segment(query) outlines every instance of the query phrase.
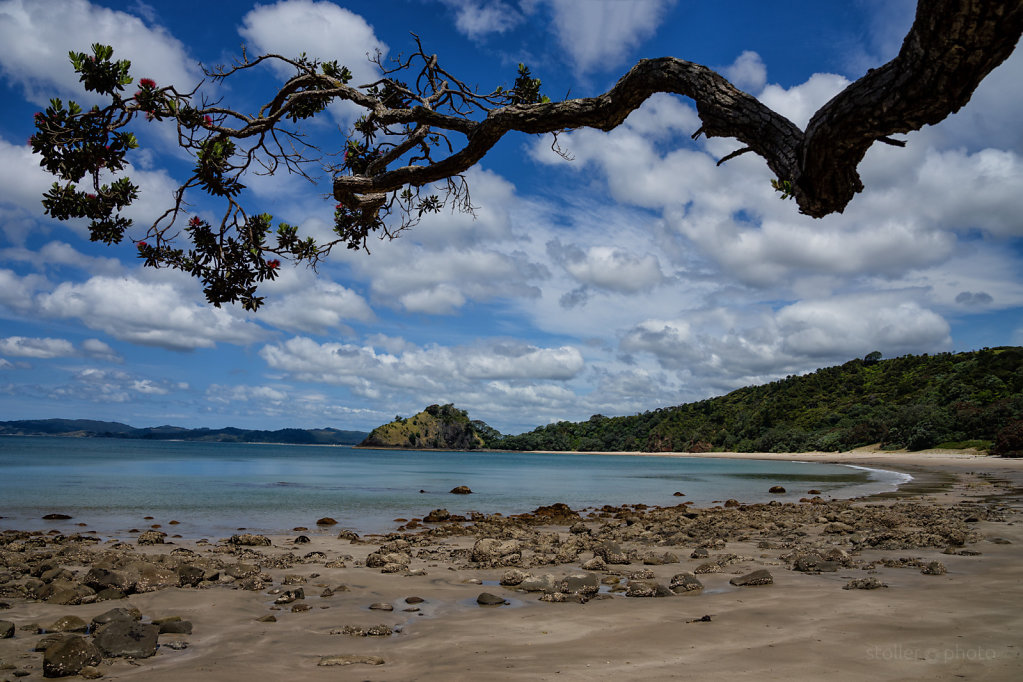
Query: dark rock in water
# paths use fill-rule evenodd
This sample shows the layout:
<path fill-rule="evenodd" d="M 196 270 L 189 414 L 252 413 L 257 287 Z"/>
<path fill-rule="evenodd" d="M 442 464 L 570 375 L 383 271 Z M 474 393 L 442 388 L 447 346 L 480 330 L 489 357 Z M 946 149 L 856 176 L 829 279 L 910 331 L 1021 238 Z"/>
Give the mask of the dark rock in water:
<path fill-rule="evenodd" d="M 393 611 L 393 605 L 389 603 L 379 602 L 371 604 L 368 608 L 371 610 Z"/>
<path fill-rule="evenodd" d="M 450 490 L 450 494 L 457 494 L 462 495 L 473 494 L 470 488 L 464 485 L 460 485 Z"/>
<path fill-rule="evenodd" d="M 443 522 L 449 520 L 451 516 L 447 509 L 435 509 L 428 513 L 423 520 L 424 522 L 433 523 Z"/>
<path fill-rule="evenodd" d="M 316 525 L 335 525 L 338 523 L 334 518 L 328 517 L 324 517 L 316 520 Z"/>
<path fill-rule="evenodd" d="M 289 604 L 297 600 L 301 600 L 305 598 L 304 589 L 302 588 L 297 588 L 293 590 L 288 590 L 284 592 L 275 599 L 273 603 L 280 605 Z"/>
<path fill-rule="evenodd" d="M 147 545 L 164 544 L 164 539 L 167 534 L 156 530 L 148 530 L 140 534 L 137 539 L 137 544 L 142 545 Z"/>
<path fill-rule="evenodd" d="M 60 513 L 51 513 L 43 516 L 42 519 L 45 520 L 68 520 L 72 518 L 72 516 L 66 514 Z"/>
<path fill-rule="evenodd" d="M 192 634 L 193 625 L 190 621 L 184 620 L 179 620 L 175 621 L 167 621 L 159 623 L 159 634 L 184 634 L 188 635 Z"/>
<path fill-rule="evenodd" d="M 417 604 L 424 603 L 426 599 L 416 596 L 411 596 L 404 599 L 405 603 L 410 604 Z"/>
<path fill-rule="evenodd" d="M 156 654 L 159 626 L 141 623 L 136 621 L 114 621 L 98 630 L 94 639 L 95 644 L 105 655 L 110 657 L 147 658 Z"/>
<path fill-rule="evenodd" d="M 273 614 L 269 614 L 258 618 L 257 617 L 257 622 L 272 623 L 278 622 L 276 618 Z"/>
<path fill-rule="evenodd" d="M 703 585 L 696 577 L 693 573 L 688 572 L 684 572 L 674 575 L 671 579 L 669 585 L 670 589 L 676 594 L 695 592 L 703 589 Z"/>
<path fill-rule="evenodd" d="M 679 491 L 677 491 L 673 493 L 673 496 L 680 497 L 685 496 L 685 494 Z"/>
<path fill-rule="evenodd" d="M 786 493 L 786 489 L 782 486 L 779 485 L 770 487 L 768 493 L 782 494 L 781 493 Z"/>
<path fill-rule="evenodd" d="M 100 664 L 102 657 L 99 648 L 91 642 L 83 637 L 74 636 L 63 640 L 52 645 L 45 650 L 43 657 L 43 673 L 45 677 L 64 677 L 78 674 L 86 666 L 94 666 Z"/>
<path fill-rule="evenodd" d="M 5 639 L 14 637 L 15 628 L 15 624 L 12 622 L 4 620 L 0 620 L 0 639 Z"/>
<path fill-rule="evenodd" d="M 107 611 L 94 617 L 91 622 L 94 627 L 102 626 L 115 621 L 133 622 L 141 620 L 142 614 L 137 608 L 129 606 L 116 608 Z"/>
<path fill-rule="evenodd" d="M 933 561 L 928 563 L 921 568 L 921 573 L 927 575 L 944 575 L 946 572 L 946 568 L 940 561 Z"/>
<path fill-rule="evenodd" d="M 299 535 L 292 541 L 296 544 L 306 544 L 311 542 L 310 537 L 303 535 Z"/>
<path fill-rule="evenodd" d="M 267 536 L 246 533 L 244 534 L 231 536 L 228 541 L 229 544 L 239 546 L 271 546 L 271 541 Z"/>
<path fill-rule="evenodd" d="M 40 629 L 40 631 L 66 633 L 76 632 L 85 633 L 88 629 L 89 625 L 84 620 L 77 616 L 73 615 L 67 615 L 58 619 L 53 623 Z"/>
<path fill-rule="evenodd" d="M 773 584 L 773 576 L 765 569 L 759 569 L 748 574 L 733 578 L 728 582 L 735 586 L 755 586 Z"/>
<path fill-rule="evenodd" d="M 508 604 L 507 600 L 499 596 L 485 592 L 478 595 L 477 599 L 477 603 L 482 606 L 498 606 Z"/>
<path fill-rule="evenodd" d="M 820 490 L 815 489 L 807 490 L 807 494 L 814 495 L 818 495 L 822 494 Z"/>
<path fill-rule="evenodd" d="M 735 499 L 730 499 L 725 500 L 724 505 L 727 508 L 733 508 L 741 506 L 739 501 Z"/>
<path fill-rule="evenodd" d="M 873 590 L 871 589 L 887 588 L 888 586 L 875 577 L 868 577 L 852 580 L 843 587 L 844 590 L 856 589 Z"/>
<path fill-rule="evenodd" d="M 646 580 L 630 580 L 627 584 L 626 597 L 653 597 L 657 595 L 659 585 L 655 582 Z"/>

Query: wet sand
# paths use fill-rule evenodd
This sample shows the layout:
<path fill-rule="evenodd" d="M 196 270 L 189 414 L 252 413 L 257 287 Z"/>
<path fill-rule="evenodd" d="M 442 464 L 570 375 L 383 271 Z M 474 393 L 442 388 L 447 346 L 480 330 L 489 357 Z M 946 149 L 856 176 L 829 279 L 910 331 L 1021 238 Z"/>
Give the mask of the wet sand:
<path fill-rule="evenodd" d="M 8 604 L 0 619 L 15 623 L 14 638 L 0 640 L 0 679 L 42 680 L 42 653 L 30 650 L 43 636 L 28 628 L 72 613 L 86 621 L 110 609 L 132 604 L 147 621 L 175 615 L 193 623 L 192 635 L 160 634 L 157 654 L 143 659 L 105 658 L 96 668 L 109 680 L 451 680 L 814 679 L 861 680 L 969 679 L 1012 680 L 1023 677 L 1023 589 L 1022 462 L 961 453 L 856 453 L 743 454 L 733 456 L 835 462 L 907 471 L 916 478 L 898 493 L 850 502 L 817 500 L 791 504 L 744 505 L 700 511 L 689 508 L 585 510 L 579 523 L 548 524 L 541 518 L 480 518 L 476 523 L 428 524 L 387 537 L 339 539 L 337 528 L 315 527 L 271 539 L 269 547 L 165 538 L 165 544 L 140 545 L 130 536 L 120 545 L 53 538 L 43 547 L 6 534 L 0 541 L 0 601 Z M 80 583 L 92 566 L 116 556 L 121 561 L 185 562 L 205 567 L 207 579 L 195 587 L 170 587 L 107 601 L 69 605 L 47 603 L 23 594 L 35 570 L 47 561 L 65 566 Z M 539 601 L 540 594 L 497 584 L 509 570 L 557 578 L 575 574 L 609 543 L 621 549 L 629 562 L 587 571 L 616 585 L 583 603 Z M 661 598 L 624 596 L 627 582 L 668 586 L 673 576 L 719 562 L 719 568 L 696 574 L 704 589 Z M 402 536 L 392 548 L 410 559 L 393 574 L 365 566 L 368 557 Z M 738 588 L 728 581 L 758 569 L 770 571 L 774 584 Z M 327 657 L 346 654 L 378 657 L 384 664 L 318 665 Z M 347 626 L 366 628 L 382 624 L 398 631 L 383 637 L 330 634 Z M 258 583 L 227 577 L 224 566 L 258 565 Z M 516 553 L 487 555 L 476 543 L 481 537 L 515 545 Z M 796 559 L 827 554 L 839 559 L 820 562 L 824 570 L 795 570 Z M 880 589 L 843 589 L 851 580 L 875 578 L 888 586 Z M 482 591 L 504 597 L 508 605 L 480 607 L 475 600 Z M 277 606 L 273 601 L 298 586 L 305 598 Z M 941 575 L 920 572 L 935 560 L 947 570 Z M 369 610 L 377 601 L 392 604 L 394 611 Z M 678 562 L 657 563 L 668 552 Z M 171 642 L 187 642 L 187 648 L 171 649 Z M 300 533 L 311 541 L 296 545 Z M 258 622 L 271 614 L 277 622 Z"/>

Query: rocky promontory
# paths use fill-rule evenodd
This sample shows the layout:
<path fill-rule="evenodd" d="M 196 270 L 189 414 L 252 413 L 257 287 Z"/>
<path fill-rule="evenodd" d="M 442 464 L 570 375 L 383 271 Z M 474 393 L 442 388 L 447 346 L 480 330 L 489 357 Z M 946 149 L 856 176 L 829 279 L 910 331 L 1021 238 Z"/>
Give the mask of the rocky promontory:
<path fill-rule="evenodd" d="M 409 418 L 396 417 L 394 421 L 375 428 L 358 447 L 400 448 L 458 450 L 472 450 L 484 447 L 484 441 L 479 432 L 478 428 L 490 428 L 481 422 L 470 421 L 466 411 L 455 408 L 452 404 L 440 405 L 433 404 L 421 412 Z"/>

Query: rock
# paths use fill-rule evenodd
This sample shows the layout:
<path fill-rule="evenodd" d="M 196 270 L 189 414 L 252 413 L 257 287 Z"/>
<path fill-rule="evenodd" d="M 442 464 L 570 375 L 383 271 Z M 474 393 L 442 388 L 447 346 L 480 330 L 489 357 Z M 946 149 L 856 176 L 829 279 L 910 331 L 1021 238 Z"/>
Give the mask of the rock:
<path fill-rule="evenodd" d="M 137 539 L 137 544 L 142 545 L 149 545 L 164 544 L 164 539 L 167 534 L 156 530 L 149 530 L 140 534 Z"/>
<path fill-rule="evenodd" d="M 272 614 L 268 614 L 256 619 L 258 623 L 259 622 L 269 623 L 273 623 L 277 622 L 276 617 Z"/>
<path fill-rule="evenodd" d="M 842 588 L 846 590 L 855 589 L 860 589 L 869 590 L 888 587 L 888 585 L 883 583 L 875 577 L 866 577 L 868 578 L 853 579 Z"/>
<path fill-rule="evenodd" d="M 173 621 L 166 621 L 159 623 L 159 634 L 183 634 L 188 635 L 192 634 L 193 626 L 191 622 L 186 620 L 177 620 Z"/>
<path fill-rule="evenodd" d="M 68 520 L 72 518 L 72 516 L 66 514 L 60 513 L 48 513 L 41 518 L 44 520 Z"/>
<path fill-rule="evenodd" d="M 194 587 L 199 585 L 204 579 L 205 571 L 197 566 L 186 564 L 178 567 L 176 571 L 178 575 L 180 587 Z"/>
<path fill-rule="evenodd" d="M 406 604 L 411 604 L 409 605 L 425 603 L 423 602 L 427 601 L 423 598 L 416 596 L 410 596 L 404 599 Z"/>
<path fill-rule="evenodd" d="M 852 526 L 848 524 L 840 522 L 831 522 L 825 526 L 822 532 L 826 534 L 849 534 L 854 533 L 856 529 Z"/>
<path fill-rule="evenodd" d="M 156 653 L 159 626 L 132 621 L 122 621 L 118 620 L 110 623 L 98 630 L 94 639 L 96 646 L 108 657 L 148 658 Z"/>
<path fill-rule="evenodd" d="M 385 661 L 381 657 L 353 654 L 344 654 L 340 655 L 322 656 L 317 666 L 342 666 L 355 664 L 378 665 L 383 665 Z"/>
<path fill-rule="evenodd" d="M 627 584 L 626 597 L 654 597 L 658 591 L 658 586 L 656 582 L 645 580 L 630 580 Z"/>
<path fill-rule="evenodd" d="M 498 583 L 503 586 L 518 586 L 530 575 L 520 569 L 512 568 L 505 572 Z"/>
<path fill-rule="evenodd" d="M 339 532 L 337 539 L 345 539 L 351 542 L 357 542 L 359 539 L 359 535 L 354 531 L 346 529 Z"/>
<path fill-rule="evenodd" d="M 291 612 L 296 613 L 311 610 L 311 605 L 304 603 L 296 603 L 290 607 Z"/>
<path fill-rule="evenodd" d="M 335 525 L 339 522 L 331 517 L 324 517 L 319 519 L 315 523 L 319 526 L 324 526 Z"/>
<path fill-rule="evenodd" d="M 497 606 L 504 605 L 508 603 L 506 599 L 490 593 L 485 592 L 478 595 L 476 602 L 482 606 Z"/>
<path fill-rule="evenodd" d="M 97 566 L 93 566 L 87 573 L 83 579 L 84 584 L 93 589 L 99 591 L 109 588 L 115 588 L 125 592 L 131 591 L 135 585 L 135 581 L 125 572 L 112 570 Z"/>
<path fill-rule="evenodd" d="M 371 610 L 389 611 L 393 611 L 393 605 L 389 603 L 378 602 L 371 604 L 368 608 Z"/>
<path fill-rule="evenodd" d="M 709 551 L 703 547 L 695 548 L 691 554 L 690 553 L 690 558 L 696 559 L 709 557 Z"/>
<path fill-rule="evenodd" d="M 564 503 L 559 502 L 548 505 L 539 507 L 532 512 L 533 517 L 539 522 L 546 525 L 569 525 L 581 520 L 580 515 Z"/>
<path fill-rule="evenodd" d="M 116 621 L 132 622 L 141 620 L 142 614 L 137 608 L 129 606 L 116 608 L 107 611 L 93 618 L 91 622 L 94 627 L 98 627 Z"/>
<path fill-rule="evenodd" d="M 43 656 L 43 675 L 48 678 L 69 676 L 78 674 L 84 667 L 97 665 L 102 661 L 101 650 L 92 642 L 83 637 L 74 636 L 55 643 L 46 649 Z"/>
<path fill-rule="evenodd" d="M 765 569 L 760 569 L 738 577 L 730 579 L 729 583 L 735 586 L 755 586 L 773 584 L 773 576 Z"/>
<path fill-rule="evenodd" d="M 467 495 L 473 493 L 469 487 L 462 485 L 456 487 L 449 491 L 450 494 Z"/>
<path fill-rule="evenodd" d="M 673 494 L 673 496 L 680 497 L 685 496 L 685 494 L 679 491 L 675 491 Z"/>
<path fill-rule="evenodd" d="M 558 591 L 568 594 L 581 594 L 587 596 L 592 596 L 599 592 L 600 583 L 599 576 L 593 573 L 582 573 L 568 576 L 562 579 Z"/>
<path fill-rule="evenodd" d="M 694 569 L 694 574 L 702 574 L 717 573 L 722 571 L 722 566 L 716 562 L 708 562 L 700 565 Z"/>
<path fill-rule="evenodd" d="M 724 503 L 725 508 L 732 508 L 740 506 L 740 502 L 735 499 L 727 499 Z"/>
<path fill-rule="evenodd" d="M 944 575 L 947 571 L 945 565 L 938 561 L 933 561 L 928 563 L 921 568 L 921 573 L 927 575 Z"/>
<path fill-rule="evenodd" d="M 67 615 L 58 619 L 53 623 L 41 629 L 47 632 L 57 632 L 61 633 L 68 632 L 79 632 L 83 633 L 87 631 L 89 627 L 88 623 L 76 615 Z"/>
<path fill-rule="evenodd" d="M 594 556 L 602 558 L 607 564 L 629 564 L 630 560 L 627 553 L 616 542 L 607 541 L 599 545 L 593 550 Z"/>
<path fill-rule="evenodd" d="M 271 542 L 270 538 L 260 535 L 246 533 L 244 534 L 231 536 L 228 541 L 229 544 L 239 546 L 270 546 Z"/>
<path fill-rule="evenodd" d="M 684 572 L 674 575 L 671 579 L 669 585 L 670 589 L 676 594 L 682 594 L 696 592 L 702 590 L 704 586 L 696 577 L 694 573 Z"/>
<path fill-rule="evenodd" d="M 429 523 L 437 523 L 449 520 L 451 516 L 447 509 L 434 509 L 423 518 L 423 521 Z"/>
<path fill-rule="evenodd" d="M 293 544 L 306 544 L 311 542 L 311 540 L 308 536 L 300 535 L 293 539 Z"/>
<path fill-rule="evenodd" d="M 814 495 L 818 495 L 822 494 L 820 490 L 815 489 L 807 490 L 807 494 Z"/>
<path fill-rule="evenodd" d="M 180 579 L 177 573 L 170 569 L 147 563 L 143 563 L 139 571 L 139 576 L 135 586 L 135 591 L 140 593 L 151 592 L 172 587 L 177 587 L 180 583 Z"/>
<path fill-rule="evenodd" d="M 13 637 L 15 632 L 15 625 L 12 621 L 0 620 L 0 639 L 5 639 Z"/>
<path fill-rule="evenodd" d="M 778 494 L 785 493 L 786 489 L 782 486 L 778 485 L 777 486 L 773 486 L 769 488 L 768 493 Z"/>
<path fill-rule="evenodd" d="M 603 558 L 595 555 L 594 557 L 581 564 L 581 568 L 588 571 L 604 571 L 607 565 Z"/>
<path fill-rule="evenodd" d="M 475 542 L 470 554 L 470 561 L 487 567 L 500 566 L 511 566 L 518 565 L 521 560 L 521 551 L 519 542 L 514 540 L 503 540 L 491 538 L 481 538 Z"/>
<path fill-rule="evenodd" d="M 582 521 L 578 521 L 571 525 L 569 529 L 570 533 L 575 534 L 581 535 L 586 534 L 590 534 L 590 530 L 588 526 Z"/>
<path fill-rule="evenodd" d="M 99 679 L 103 677 L 104 673 L 93 665 L 86 665 L 77 674 L 84 679 Z"/>
<path fill-rule="evenodd" d="M 125 599 L 127 596 L 124 592 L 116 588 L 107 588 L 98 592 L 95 596 L 97 601 Z"/>
<path fill-rule="evenodd" d="M 297 600 L 303 600 L 305 596 L 303 588 L 297 588 L 292 590 L 288 590 L 279 595 L 274 601 L 275 604 L 282 605 L 289 604 Z"/>
<path fill-rule="evenodd" d="M 412 559 L 409 554 L 402 552 L 384 552 L 378 551 L 369 554 L 365 561 L 366 568 L 386 568 L 390 565 L 399 565 L 402 571 L 410 565 Z"/>
<path fill-rule="evenodd" d="M 550 574 L 545 574 L 541 576 L 530 575 L 518 585 L 518 589 L 527 592 L 551 592 L 556 591 L 556 580 L 554 576 Z"/>

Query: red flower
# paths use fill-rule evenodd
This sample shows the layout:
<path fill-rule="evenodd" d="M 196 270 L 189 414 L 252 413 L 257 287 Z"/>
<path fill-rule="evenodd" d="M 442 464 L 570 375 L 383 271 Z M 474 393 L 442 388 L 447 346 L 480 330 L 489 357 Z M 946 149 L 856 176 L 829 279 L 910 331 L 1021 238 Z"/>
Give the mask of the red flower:
<path fill-rule="evenodd" d="M 147 248 L 148 246 L 147 242 L 143 241 L 138 241 L 137 244 L 138 249 L 141 250 Z"/>
<path fill-rule="evenodd" d="M 91 193 L 87 193 L 86 195 L 87 199 L 91 200 L 95 200 L 96 199 L 96 195 Z"/>
<path fill-rule="evenodd" d="M 342 210 L 344 209 L 344 205 L 342 203 L 338 203 L 335 207 L 336 210 Z"/>
<path fill-rule="evenodd" d="M 266 261 L 266 266 L 271 270 L 277 270 L 280 266 L 280 262 L 277 258 L 272 260 Z"/>
<path fill-rule="evenodd" d="M 189 226 L 195 228 L 201 226 L 201 220 L 198 216 L 193 216 L 188 223 Z"/>
<path fill-rule="evenodd" d="M 157 85 L 155 81 L 149 78 L 142 78 L 139 82 L 141 86 L 146 88 L 155 89 Z"/>
<path fill-rule="evenodd" d="M 203 124 L 208 127 L 209 127 L 213 125 L 213 120 L 211 116 L 209 115 L 205 115 L 203 120 Z"/>

